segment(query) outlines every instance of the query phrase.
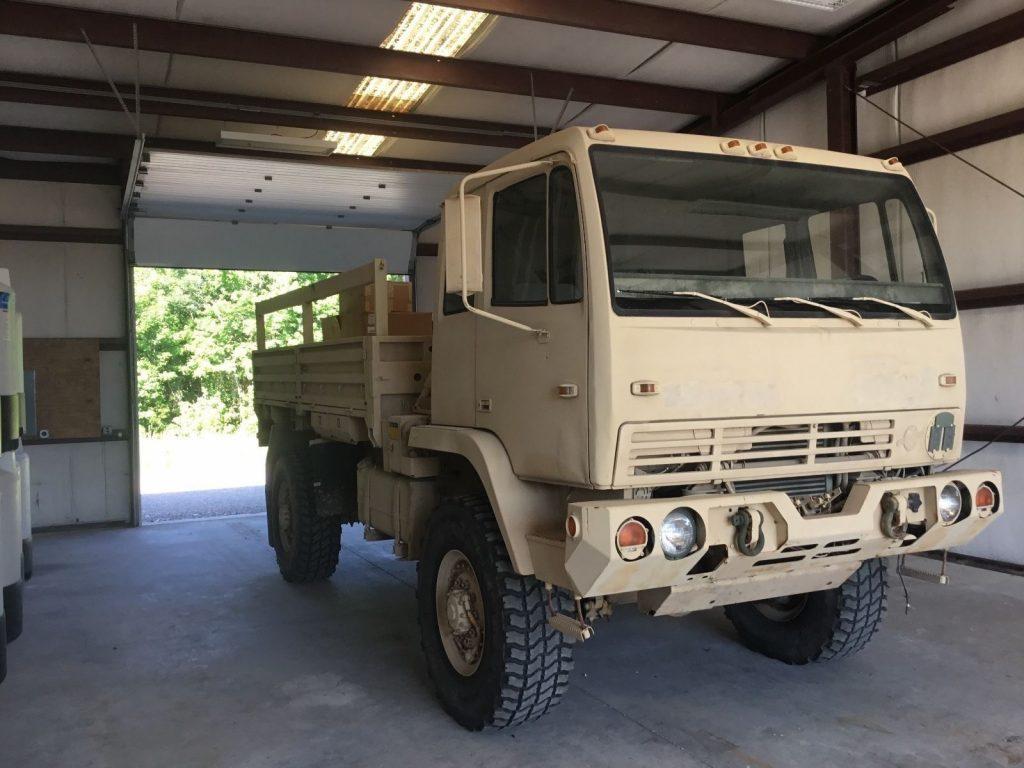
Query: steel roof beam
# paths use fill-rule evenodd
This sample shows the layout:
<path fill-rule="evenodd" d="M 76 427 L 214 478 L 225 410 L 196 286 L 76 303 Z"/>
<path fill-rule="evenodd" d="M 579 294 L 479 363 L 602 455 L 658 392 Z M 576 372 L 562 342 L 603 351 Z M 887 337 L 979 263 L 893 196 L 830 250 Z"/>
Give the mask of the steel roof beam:
<path fill-rule="evenodd" d="M 353 44 L 130 15 L 7 0 L 0 0 L 0 33 L 25 37 L 83 43 L 82 30 L 86 31 L 94 45 L 131 49 L 133 45 L 132 25 L 137 24 L 139 46 L 142 50 L 362 76 L 369 75 L 461 88 L 527 96 L 533 91 L 537 97 L 564 100 L 571 89 L 575 101 L 704 116 L 716 112 L 724 95 L 710 91 L 466 59 L 446 58 Z"/>
<path fill-rule="evenodd" d="M 168 138 L 147 138 L 146 148 L 209 154 L 224 156 L 236 156 L 326 166 L 358 168 L 371 168 L 463 174 L 479 170 L 478 166 L 466 164 L 386 157 L 366 157 L 347 155 L 310 156 L 279 152 L 270 152 L 217 146 L 214 142 Z M 134 137 L 126 134 L 112 134 L 0 125 L 0 151 L 121 159 L 130 158 L 134 144 Z"/>
<path fill-rule="evenodd" d="M 462 0 L 437 0 L 440 5 L 484 12 L 502 16 L 619 34 L 779 58 L 801 59 L 825 42 L 825 38 L 804 32 L 670 8 L 616 0 Z"/>
<path fill-rule="evenodd" d="M 946 150 L 957 152 L 1003 139 L 1024 134 L 1024 109 L 1018 109 L 933 135 L 873 152 L 872 156 L 881 158 L 898 157 L 903 164 L 907 165 L 941 157 L 947 154 Z"/>
<path fill-rule="evenodd" d="M 340 107 L 326 104 L 142 85 L 141 112 L 146 114 L 320 130 L 340 130 L 402 138 L 474 145 L 516 148 L 532 141 L 532 128 L 527 126 Z M 120 111 L 121 107 L 105 81 L 46 76 L 25 73 L 0 71 L 0 101 L 41 104 L 77 108 Z M 133 85 L 117 84 L 130 108 L 134 111 Z"/>
<path fill-rule="evenodd" d="M 869 95 L 880 92 L 976 56 L 987 51 L 1024 38 L 1024 9 L 1005 17 L 880 67 L 858 78 L 858 86 Z"/>
<path fill-rule="evenodd" d="M 898 0 L 885 9 L 836 37 L 830 42 L 807 57 L 784 68 L 752 88 L 745 94 L 731 100 L 720 113 L 698 121 L 684 129 L 688 132 L 723 134 L 770 108 L 801 92 L 822 79 L 831 67 L 852 63 L 914 29 L 949 11 L 957 0 Z"/>
<path fill-rule="evenodd" d="M 118 165 L 84 162 L 25 161 L 0 158 L 0 178 L 7 179 L 93 184 L 118 186 L 122 184 L 121 172 Z"/>

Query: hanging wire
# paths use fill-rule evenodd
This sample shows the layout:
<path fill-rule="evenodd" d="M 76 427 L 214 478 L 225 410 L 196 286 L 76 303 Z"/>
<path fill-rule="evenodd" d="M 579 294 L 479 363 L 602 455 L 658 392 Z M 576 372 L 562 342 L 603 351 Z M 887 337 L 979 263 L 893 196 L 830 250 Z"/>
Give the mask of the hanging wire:
<path fill-rule="evenodd" d="M 941 150 L 1024 200 L 1024 192 L 996 177 L 933 138 L 910 125 L 899 117 L 872 101 L 866 96 L 850 86 L 844 86 L 854 95 L 890 118 L 900 125 L 906 128 Z M 1001 430 L 990 440 L 957 461 L 944 467 L 945 472 L 985 450 L 1024 422 L 1023 416 Z"/>
<path fill-rule="evenodd" d="M 945 153 L 951 156 L 980 173 L 994 182 L 1000 185 L 1024 200 L 1024 192 L 1003 181 L 962 156 L 955 151 L 945 146 L 930 136 L 918 130 L 884 108 L 872 101 L 866 96 L 850 86 L 844 86 L 854 95 L 906 128 L 940 149 Z"/>
<path fill-rule="evenodd" d="M 137 138 L 141 138 L 141 113 L 140 92 L 141 86 L 140 82 L 141 78 L 141 71 L 140 52 L 138 38 L 138 30 L 137 23 L 133 22 L 132 29 L 133 46 L 135 55 L 135 81 L 134 85 L 135 93 L 135 122 L 137 134 Z"/>
<path fill-rule="evenodd" d="M 905 581 L 904 572 L 906 554 L 897 556 L 897 564 L 896 568 L 904 595 L 905 603 L 905 614 L 909 614 L 911 607 L 909 592 Z"/>
<path fill-rule="evenodd" d="M 571 86 L 566 97 L 566 98 L 550 133 L 554 133 L 559 129 L 566 110 L 571 100 L 574 89 Z"/>
<path fill-rule="evenodd" d="M 538 129 L 536 107 L 536 100 L 534 86 L 534 77 L 532 71 L 529 73 L 530 85 L 530 92 L 532 113 L 533 129 L 533 136 L 535 142 L 538 138 Z"/>
<path fill-rule="evenodd" d="M 117 87 L 103 65 L 89 37 L 84 29 L 80 29 L 82 35 L 90 51 L 100 70 L 105 77 L 118 102 L 131 123 L 135 134 L 139 135 L 139 127 L 134 117 L 128 108 Z"/>
<path fill-rule="evenodd" d="M 1018 426 L 1024 423 L 1024 416 L 1013 423 L 1007 426 L 986 443 L 960 459 L 953 463 L 944 467 L 944 471 L 947 471 L 967 460 L 989 447 Z"/>

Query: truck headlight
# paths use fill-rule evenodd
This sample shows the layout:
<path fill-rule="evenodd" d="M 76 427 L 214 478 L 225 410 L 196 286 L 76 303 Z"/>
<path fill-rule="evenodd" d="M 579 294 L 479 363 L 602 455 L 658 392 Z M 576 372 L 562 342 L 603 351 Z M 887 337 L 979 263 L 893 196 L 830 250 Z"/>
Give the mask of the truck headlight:
<path fill-rule="evenodd" d="M 956 521 L 960 514 L 963 504 L 963 500 L 961 492 L 958 486 L 954 483 L 950 483 L 943 487 L 939 495 L 938 506 L 939 516 L 945 524 L 950 524 Z"/>
<path fill-rule="evenodd" d="M 662 549 L 666 557 L 671 560 L 683 558 L 691 553 L 697 545 L 700 532 L 700 523 L 695 513 L 687 508 L 678 508 L 669 513 L 662 522 L 660 536 Z"/>

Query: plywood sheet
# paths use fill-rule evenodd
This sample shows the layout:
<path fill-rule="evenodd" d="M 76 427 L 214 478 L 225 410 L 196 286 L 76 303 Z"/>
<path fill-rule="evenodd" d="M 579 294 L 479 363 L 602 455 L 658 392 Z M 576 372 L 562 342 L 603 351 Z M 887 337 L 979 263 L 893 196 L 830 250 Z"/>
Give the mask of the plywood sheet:
<path fill-rule="evenodd" d="M 40 430 L 48 430 L 50 439 L 83 438 L 97 438 L 101 433 L 100 402 L 100 352 L 98 339 L 24 339 L 24 369 L 36 371 L 36 389 L 37 425 Z"/>

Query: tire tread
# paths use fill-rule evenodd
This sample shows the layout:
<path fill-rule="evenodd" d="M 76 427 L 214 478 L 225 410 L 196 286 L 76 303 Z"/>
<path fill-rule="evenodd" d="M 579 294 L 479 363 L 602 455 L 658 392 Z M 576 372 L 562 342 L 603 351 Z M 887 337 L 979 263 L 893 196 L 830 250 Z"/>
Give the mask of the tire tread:
<path fill-rule="evenodd" d="M 340 550 L 340 518 L 318 516 L 313 492 L 312 471 L 308 457 L 308 449 L 302 445 L 292 445 L 281 449 L 275 464 L 285 462 L 295 501 L 292 511 L 295 540 L 295 550 L 290 560 L 281 548 L 275 548 L 279 568 L 286 581 L 293 583 L 309 583 L 327 580 L 334 574 L 339 560 Z"/>

